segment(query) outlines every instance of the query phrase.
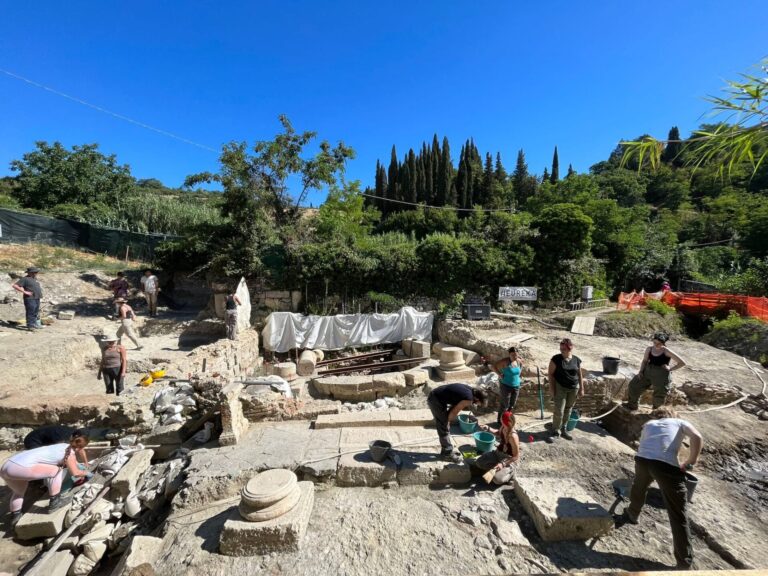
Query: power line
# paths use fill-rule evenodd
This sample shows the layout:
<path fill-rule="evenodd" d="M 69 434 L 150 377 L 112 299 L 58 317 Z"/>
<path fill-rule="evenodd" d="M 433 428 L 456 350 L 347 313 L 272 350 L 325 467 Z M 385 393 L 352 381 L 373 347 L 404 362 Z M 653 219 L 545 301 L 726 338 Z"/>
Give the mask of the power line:
<path fill-rule="evenodd" d="M 460 208 L 449 206 L 436 206 L 410 202 L 387 198 L 369 194 L 362 193 L 359 195 L 369 198 L 405 205 L 426 208 L 455 211 L 465 211 L 472 212 L 476 211 L 487 212 L 515 212 L 515 209 L 511 208 L 507 209 L 486 209 L 464 208 Z"/>
<path fill-rule="evenodd" d="M 0 71 L 10 77 L 21 81 L 64 98 L 106 114 L 121 120 L 162 135 L 202 149 L 211 152 L 218 153 L 219 151 L 211 147 L 188 139 L 128 117 L 101 107 L 81 99 L 64 93 L 50 87 L 11 72 L 1 68 Z"/>

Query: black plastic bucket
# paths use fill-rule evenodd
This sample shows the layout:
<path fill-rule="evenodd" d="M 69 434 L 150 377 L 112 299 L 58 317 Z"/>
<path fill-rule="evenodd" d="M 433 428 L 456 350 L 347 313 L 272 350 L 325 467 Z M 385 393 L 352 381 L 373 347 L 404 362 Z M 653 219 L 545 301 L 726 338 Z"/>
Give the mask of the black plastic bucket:
<path fill-rule="evenodd" d="M 698 478 L 694 475 L 689 472 L 685 472 L 685 482 L 687 490 L 687 501 L 691 504 L 693 501 L 693 496 L 695 489 L 698 484 Z"/>
<path fill-rule="evenodd" d="M 620 362 L 620 358 L 610 357 L 607 356 L 602 358 L 603 373 L 610 375 L 617 375 Z"/>
<path fill-rule="evenodd" d="M 369 443 L 369 449 L 372 459 L 376 462 L 382 462 L 386 457 L 388 453 L 392 446 L 389 442 L 382 440 L 376 440 Z"/>

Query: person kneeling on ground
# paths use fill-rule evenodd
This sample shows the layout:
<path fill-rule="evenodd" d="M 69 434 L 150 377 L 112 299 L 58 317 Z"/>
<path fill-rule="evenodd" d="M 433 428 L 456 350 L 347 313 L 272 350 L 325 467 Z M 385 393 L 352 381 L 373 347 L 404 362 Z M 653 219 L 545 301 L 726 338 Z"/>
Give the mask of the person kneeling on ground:
<path fill-rule="evenodd" d="M 618 521 L 619 526 L 625 523 L 637 524 L 650 484 L 655 480 L 660 488 L 669 519 L 673 538 L 674 555 L 679 569 L 690 569 L 693 561 L 693 553 L 687 507 L 686 471 L 696 464 L 703 445 L 702 436 L 690 422 L 677 418 L 676 412 L 671 407 L 661 407 L 651 412 L 651 419 L 643 427 L 637 453 L 635 457 L 635 477 L 630 493 L 630 504 Z M 678 454 L 684 437 L 688 437 L 690 441 L 689 456 L 683 463 L 679 463 Z"/>
<path fill-rule="evenodd" d="M 7 459 L 0 469 L 0 476 L 11 490 L 10 512 L 12 516 L 12 526 L 16 524 L 20 518 L 25 493 L 31 480 L 44 480 L 50 496 L 48 509 L 51 513 L 66 504 L 60 494 L 63 481 L 67 472 L 74 477 L 88 477 L 91 473 L 78 467 L 78 458 L 87 463 L 85 448 L 90 440 L 85 430 L 79 429 L 72 433 L 68 443 L 61 443 L 23 451 Z"/>
<path fill-rule="evenodd" d="M 469 407 L 473 404 L 481 404 L 485 402 L 486 396 L 484 392 L 462 383 L 457 383 L 437 387 L 429 394 L 427 402 L 434 418 L 441 446 L 441 456 L 449 458 L 457 463 L 461 461 L 462 457 L 458 450 L 453 448 L 450 433 L 450 423 L 455 421 L 461 411 Z"/>
<path fill-rule="evenodd" d="M 660 332 L 653 336 L 652 345 L 646 349 L 638 374 L 629 383 L 628 401 L 623 405 L 630 410 L 637 410 L 640 396 L 648 388 L 653 388 L 652 408 L 656 409 L 665 403 L 667 395 L 671 389 L 671 372 L 686 366 L 685 362 L 676 354 L 666 347 L 669 337 L 666 333 Z M 671 360 L 675 360 L 675 366 L 670 366 Z"/>
<path fill-rule="evenodd" d="M 510 482 L 515 476 L 520 457 L 520 445 L 518 435 L 514 428 L 516 422 L 514 414 L 510 411 L 505 411 L 501 417 L 501 427 L 496 434 L 499 444 L 496 449 L 482 454 L 472 464 L 484 471 L 495 470 L 493 481 L 497 486 Z M 484 425 L 479 428 L 485 431 L 490 431 L 488 426 Z"/>

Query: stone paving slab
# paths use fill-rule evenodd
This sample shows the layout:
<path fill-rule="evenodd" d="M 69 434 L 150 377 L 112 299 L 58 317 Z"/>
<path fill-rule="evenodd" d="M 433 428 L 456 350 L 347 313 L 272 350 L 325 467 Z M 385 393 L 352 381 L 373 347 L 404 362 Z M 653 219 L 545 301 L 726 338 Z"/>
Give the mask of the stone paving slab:
<path fill-rule="evenodd" d="M 55 552 L 46 565 L 46 576 L 67 576 L 69 570 L 75 559 L 75 554 L 70 550 L 60 550 Z"/>
<path fill-rule="evenodd" d="M 341 434 L 341 428 L 332 428 L 328 429 L 314 430 L 313 431 L 305 451 L 305 461 L 312 460 L 323 459 L 315 462 L 309 462 L 300 466 L 299 470 L 304 473 L 308 474 L 316 479 L 322 479 L 335 476 L 339 460 L 339 449 Z"/>
<path fill-rule="evenodd" d="M 516 477 L 514 493 L 534 523 L 540 536 L 546 541 L 573 540 L 586 540 L 607 534 L 615 528 L 612 516 L 600 503 L 572 478 Z"/>
<path fill-rule="evenodd" d="M 113 492 L 121 496 L 124 500 L 130 493 L 136 489 L 137 483 L 144 473 L 150 466 L 151 460 L 154 454 L 153 449 L 145 449 L 134 453 L 118 472 L 113 479 L 111 485 Z"/>
<path fill-rule="evenodd" d="M 277 552 L 298 551 L 307 528 L 314 504 L 314 485 L 310 482 L 299 482 L 298 486 L 301 493 L 299 501 L 293 509 L 277 518 L 262 522 L 248 522 L 241 519 L 236 507 L 230 514 L 224 525 L 220 538 L 219 553 L 230 556 L 252 556 Z"/>
<path fill-rule="evenodd" d="M 28 512 L 24 513 L 15 528 L 16 537 L 20 540 L 29 540 L 41 538 L 55 537 L 61 532 L 66 515 L 72 504 L 68 504 L 51 513 L 47 510 L 49 500 L 45 499 L 37 502 Z"/>
<path fill-rule="evenodd" d="M 359 412 L 348 412 L 337 414 L 320 415 L 315 419 L 314 429 L 359 427 L 402 426 L 425 426 L 433 424 L 433 417 L 429 409 L 418 409 L 416 410 L 383 410 L 377 411 L 371 410 Z"/>
<path fill-rule="evenodd" d="M 396 481 L 397 475 L 397 467 L 389 457 L 380 463 L 374 462 L 368 451 L 340 455 L 336 478 L 337 486 L 379 486 L 388 482 Z"/>

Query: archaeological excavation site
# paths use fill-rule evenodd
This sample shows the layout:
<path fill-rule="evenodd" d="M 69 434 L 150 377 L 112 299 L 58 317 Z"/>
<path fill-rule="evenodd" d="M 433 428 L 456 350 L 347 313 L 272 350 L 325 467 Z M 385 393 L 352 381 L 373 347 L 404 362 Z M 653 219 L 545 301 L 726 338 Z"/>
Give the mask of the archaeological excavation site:
<path fill-rule="evenodd" d="M 724 350 L 679 332 L 663 343 L 673 352 L 671 385 L 661 397 L 652 381 L 639 390 L 641 364 L 656 368 L 652 341 L 660 327 L 629 336 L 616 333 L 611 322 L 625 313 L 612 304 L 556 312 L 517 307 L 475 320 L 410 306 L 386 313 L 307 316 L 299 313 L 302 293 L 258 290 L 242 280 L 235 287 L 159 273 L 161 292 L 158 314 L 150 315 L 141 298 L 130 294 L 136 343 L 114 318 L 108 274 L 95 271 L 40 273 L 45 289 L 41 330 L 20 330 L 25 308 L 11 285 L 24 275 L 0 275 L 0 445 L 4 462 L 0 506 L 0 574 L 145 576 L 286 574 L 295 575 L 555 574 L 568 572 L 737 571 L 763 573 L 768 566 L 768 373 L 756 358 Z M 685 478 L 686 493 L 678 501 L 665 482 L 648 477 L 639 515 L 629 510 L 639 486 L 645 428 L 664 419 L 684 423 L 671 469 Z M 87 456 L 72 475 L 65 465 L 55 480 L 15 472 L 25 456 L 55 447 Z M 553 426 L 553 407 L 562 409 L 559 359 L 575 356 L 581 361 L 562 421 Z M 102 378 L 112 349 L 124 349 L 123 391 L 117 395 Z M 683 524 L 692 553 L 681 561 L 679 533 Z M 69 435 L 84 428 L 90 440 L 81 452 Z M 29 445 L 52 431 L 63 433 L 56 443 Z M 509 367 L 518 367 L 512 399 L 506 378 Z M 673 502 L 683 507 L 674 532 Z M 653 410 L 661 405 L 670 412 L 661 417 Z M 640 394 L 633 407 L 630 389 Z"/>

